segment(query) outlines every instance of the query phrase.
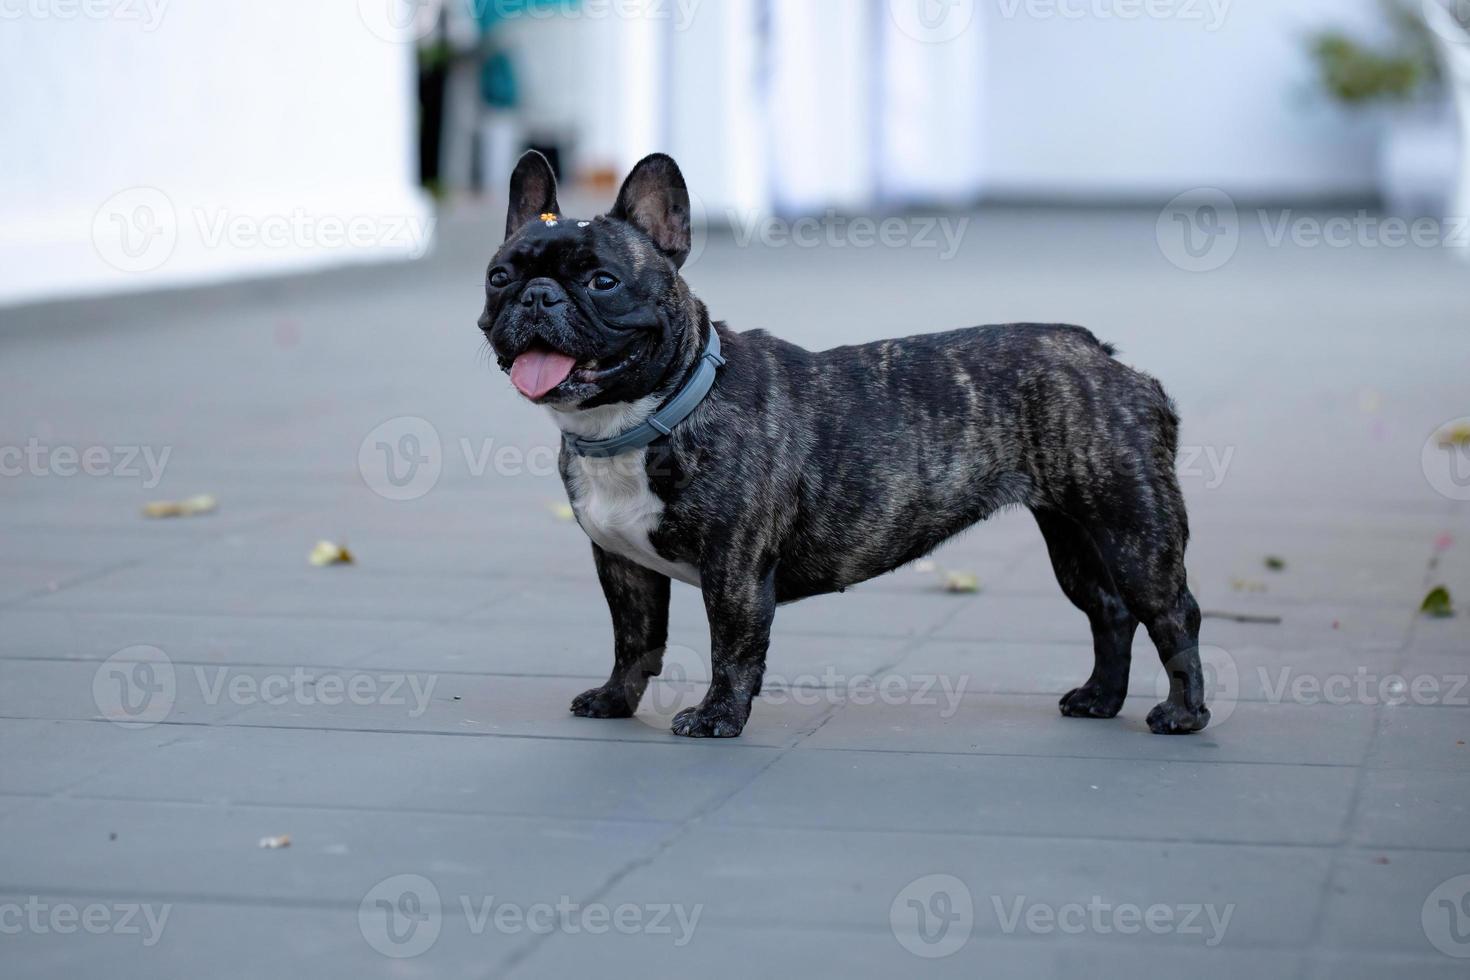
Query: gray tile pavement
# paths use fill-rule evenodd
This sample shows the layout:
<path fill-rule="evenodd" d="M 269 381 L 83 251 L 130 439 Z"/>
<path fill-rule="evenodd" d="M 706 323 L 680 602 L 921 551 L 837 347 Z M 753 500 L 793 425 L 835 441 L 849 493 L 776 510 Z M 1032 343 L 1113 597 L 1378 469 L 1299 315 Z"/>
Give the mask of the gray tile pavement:
<path fill-rule="evenodd" d="M 719 316 L 817 347 L 980 321 L 1039 319 L 1085 322 L 1167 383 L 1184 416 L 1182 478 L 1192 513 L 1191 578 L 1207 610 L 1279 618 L 1275 623 L 1207 619 L 1203 636 L 1217 723 L 1191 739 L 1149 736 L 1143 722 L 1158 683 L 1158 657 L 1141 636 L 1124 713 L 1108 723 L 1061 718 L 1054 701 L 1091 668 L 1086 621 L 1060 596 L 1030 517 L 1007 512 L 942 548 L 937 564 L 979 576 L 978 595 L 944 594 L 937 573 L 914 569 L 778 611 L 766 688 L 743 738 L 724 743 L 676 740 L 666 726 L 708 679 L 708 638 L 699 594 L 676 585 L 667 668 L 634 720 L 574 719 L 566 703 L 607 674 L 610 628 L 582 533 L 558 513 L 562 489 L 545 461 L 555 433 L 486 363 L 474 325 L 478 280 L 495 221 L 446 220 L 436 254 L 415 265 L 0 311 L 0 446 L 105 447 L 119 472 L 66 476 L 53 469 L 0 478 L 0 957 L 6 976 L 119 978 L 706 976 L 940 976 L 1453 977 L 1470 957 L 1470 725 L 1470 505 L 1436 491 L 1423 443 L 1439 425 L 1466 413 L 1465 269 L 1432 252 L 1271 248 L 1248 228 L 1235 261 L 1211 275 L 1186 275 L 1161 259 L 1147 212 L 991 211 L 981 215 L 952 263 L 912 250 L 745 249 L 717 235 L 687 275 Z M 408 500 L 383 492 L 383 451 L 409 416 L 431 427 L 438 475 Z M 209 492 L 220 510 L 196 519 L 145 521 L 143 503 Z M 305 555 L 319 538 L 346 541 L 358 558 L 351 567 L 309 568 Z M 1433 584 L 1449 586 L 1463 613 L 1445 621 L 1415 615 Z M 165 458 L 156 483 L 119 465 L 128 447 Z"/>

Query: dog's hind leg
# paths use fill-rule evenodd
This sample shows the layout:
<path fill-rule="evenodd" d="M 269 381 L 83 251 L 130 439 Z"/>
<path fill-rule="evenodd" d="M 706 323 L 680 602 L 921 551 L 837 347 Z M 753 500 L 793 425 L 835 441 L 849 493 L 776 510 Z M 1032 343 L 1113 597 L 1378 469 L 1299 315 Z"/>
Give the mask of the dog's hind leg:
<path fill-rule="evenodd" d="M 670 589 L 670 578 L 609 552 L 594 544 L 592 548 L 598 575 L 613 621 L 615 662 L 608 683 L 578 695 L 569 709 L 578 716 L 603 718 L 630 717 L 636 710 L 650 678 L 660 673 L 666 643 Z"/>
<path fill-rule="evenodd" d="M 1199 655 L 1200 608 L 1188 588 L 1183 561 L 1184 544 L 1187 537 L 1180 508 L 1176 527 L 1167 519 L 1123 532 L 1111 529 L 1095 532 L 1102 554 L 1131 613 L 1145 626 L 1169 678 L 1169 696 L 1150 711 L 1146 722 L 1155 734 L 1188 734 L 1206 727 L 1211 714 L 1205 704 L 1204 681 Z"/>
<path fill-rule="evenodd" d="M 1119 712 L 1126 696 L 1130 667 L 1132 642 L 1138 623 L 1119 593 L 1096 545 L 1084 528 L 1069 517 L 1057 511 L 1038 509 L 1033 512 L 1044 537 L 1058 582 L 1065 594 L 1089 618 L 1094 646 L 1094 668 L 1091 676 L 1085 684 L 1066 693 L 1059 702 L 1061 713 L 1074 717 L 1112 718 Z"/>
<path fill-rule="evenodd" d="M 1187 587 L 1181 584 L 1173 602 L 1152 613 L 1146 623 L 1149 634 L 1158 649 L 1160 658 L 1170 678 L 1170 692 L 1167 699 L 1154 707 L 1146 718 L 1150 730 L 1157 734 L 1188 734 L 1204 729 L 1210 720 L 1210 712 L 1205 703 L 1204 681 L 1199 654 L 1199 632 L 1201 617 L 1199 606 Z"/>

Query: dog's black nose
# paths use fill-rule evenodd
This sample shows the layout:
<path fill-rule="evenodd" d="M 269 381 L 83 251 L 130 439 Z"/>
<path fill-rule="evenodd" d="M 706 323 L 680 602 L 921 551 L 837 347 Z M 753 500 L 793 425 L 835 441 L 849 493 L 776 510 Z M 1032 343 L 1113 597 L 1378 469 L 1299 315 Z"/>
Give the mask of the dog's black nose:
<path fill-rule="evenodd" d="M 523 291 L 519 300 L 522 306 L 535 309 L 550 308 L 567 301 L 567 296 L 558 283 L 553 280 L 545 278 L 538 278 L 530 282 Z"/>

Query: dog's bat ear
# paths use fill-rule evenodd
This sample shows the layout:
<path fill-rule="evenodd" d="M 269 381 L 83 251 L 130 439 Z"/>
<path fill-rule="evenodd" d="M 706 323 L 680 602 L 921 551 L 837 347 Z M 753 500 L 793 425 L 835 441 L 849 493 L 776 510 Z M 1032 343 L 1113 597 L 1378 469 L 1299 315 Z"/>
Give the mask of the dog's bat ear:
<path fill-rule="evenodd" d="M 683 265 L 691 251 L 690 199 L 682 173 L 673 159 L 661 152 L 646 157 L 635 166 L 623 184 L 616 203 L 608 215 L 633 225 L 649 237 L 653 243 L 677 268 Z"/>
<path fill-rule="evenodd" d="M 527 224 L 544 214 L 559 214 L 554 173 L 546 157 L 534 150 L 528 150 L 521 157 L 511 175 L 505 237 L 508 239 Z"/>

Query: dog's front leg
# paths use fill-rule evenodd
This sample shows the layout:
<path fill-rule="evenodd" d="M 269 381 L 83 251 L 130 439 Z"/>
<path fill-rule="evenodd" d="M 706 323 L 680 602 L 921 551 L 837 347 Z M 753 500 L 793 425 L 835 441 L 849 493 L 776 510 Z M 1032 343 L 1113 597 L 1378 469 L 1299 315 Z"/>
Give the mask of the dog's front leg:
<path fill-rule="evenodd" d="M 578 716 L 603 718 L 630 717 L 636 710 L 650 678 L 660 673 L 666 643 L 670 592 L 670 579 L 592 544 L 598 574 L 610 611 L 614 628 L 615 663 L 607 684 L 578 695 L 571 704 L 571 711 Z"/>
<path fill-rule="evenodd" d="M 775 607 L 774 571 L 768 567 L 764 572 L 736 562 L 731 567 L 701 570 L 703 596 L 710 628 L 712 657 L 710 686 L 701 704 L 677 713 L 671 729 L 677 735 L 696 737 L 734 737 L 740 734 L 750 714 L 752 698 L 759 692 Z"/>

